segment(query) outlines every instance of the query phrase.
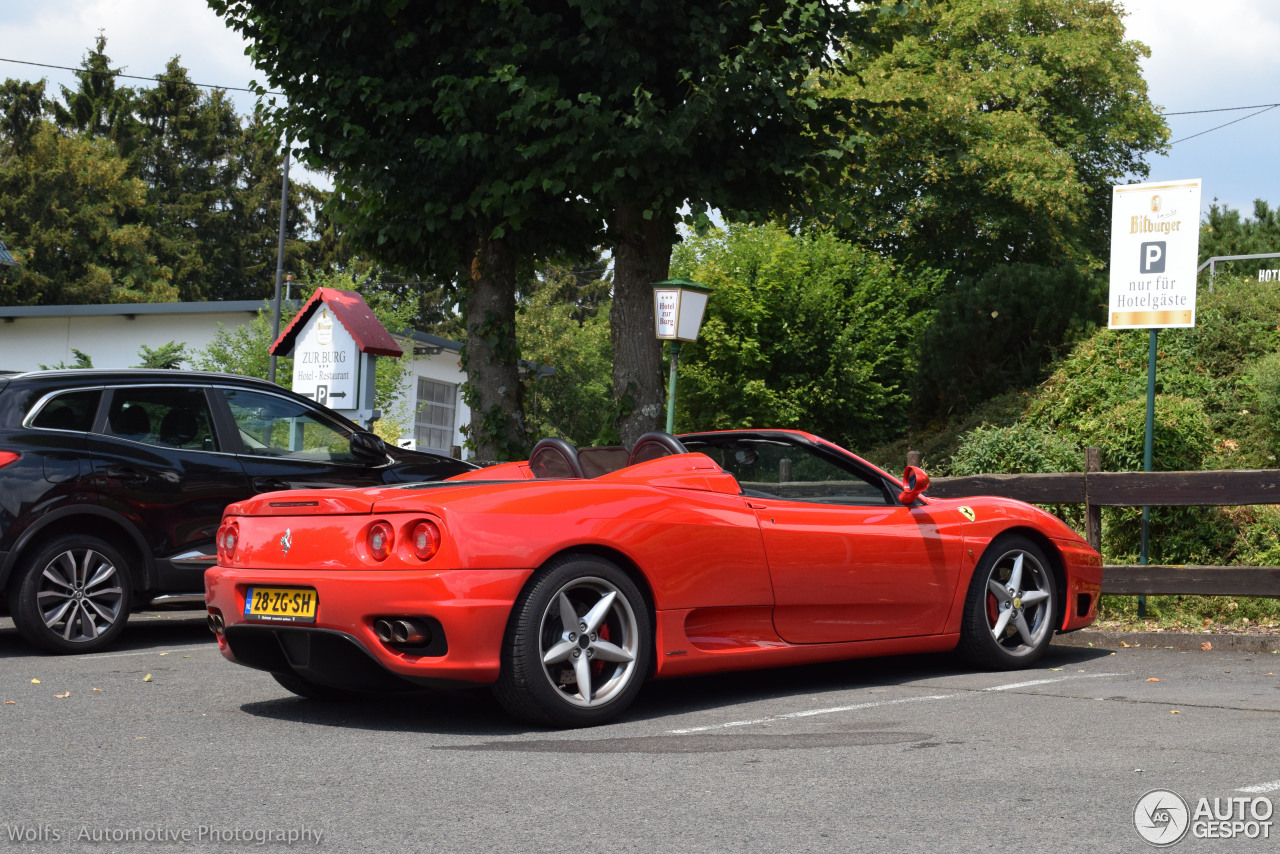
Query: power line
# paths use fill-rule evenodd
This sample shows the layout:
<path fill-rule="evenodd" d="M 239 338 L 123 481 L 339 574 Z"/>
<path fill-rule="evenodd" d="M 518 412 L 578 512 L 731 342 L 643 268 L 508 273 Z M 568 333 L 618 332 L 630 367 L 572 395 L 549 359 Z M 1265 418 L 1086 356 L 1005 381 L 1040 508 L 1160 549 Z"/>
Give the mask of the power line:
<path fill-rule="evenodd" d="M 1272 108 L 1280 106 L 1280 104 L 1264 104 L 1258 105 L 1226 108 L 1219 108 L 1174 112 L 1165 112 L 1161 115 L 1168 116 L 1174 116 L 1202 114 L 1233 111 L 1237 111 L 1253 109 Z"/>
<path fill-rule="evenodd" d="M 76 73 L 87 73 L 101 76 L 118 77 L 153 82 L 186 84 L 200 88 L 247 92 L 253 94 L 264 94 L 284 96 L 285 93 L 266 90 L 261 93 L 256 89 L 243 87 L 205 84 L 183 79 L 167 78 L 158 76 L 148 77 L 128 74 L 118 71 L 108 71 L 79 67 L 79 68 L 0 57 L 0 62 L 6 62 L 53 69 L 69 71 Z"/>
<path fill-rule="evenodd" d="M 1170 143 L 1170 146 L 1192 139 L 1243 121 L 1280 106 L 1280 104 L 1265 107 L 1251 114 L 1232 121 L 1180 139 Z"/>

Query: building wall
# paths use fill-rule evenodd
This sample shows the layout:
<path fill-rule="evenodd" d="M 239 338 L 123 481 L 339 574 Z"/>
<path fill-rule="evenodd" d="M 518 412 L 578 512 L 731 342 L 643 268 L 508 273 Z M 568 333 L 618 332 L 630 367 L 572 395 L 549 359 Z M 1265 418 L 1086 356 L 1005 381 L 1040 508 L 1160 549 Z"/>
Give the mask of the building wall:
<path fill-rule="evenodd" d="M 223 312 L 203 310 L 207 304 L 198 312 L 83 314 L 55 314 L 53 308 L 41 308 L 38 315 L 27 315 L 22 308 L 0 309 L 0 370 L 26 371 L 75 362 L 73 347 L 89 355 L 95 368 L 118 369 L 136 366 L 140 362 L 139 349 L 144 345 L 154 349 L 173 341 L 185 344 L 188 354 L 206 348 L 217 332 L 220 322 L 227 330 L 251 322 L 261 304 L 255 304 L 252 311 L 238 310 Z M 450 447 L 439 449 L 447 452 L 465 442 L 460 427 L 470 421 L 470 413 L 457 389 L 465 379 L 457 352 L 445 349 L 440 352 L 417 355 L 407 379 L 401 404 L 383 416 L 403 422 L 404 428 L 402 445 L 413 448 L 414 428 L 419 377 L 453 386 L 456 397 Z M 406 352 L 412 352 L 413 341 L 400 341 Z M 68 313 L 79 307 L 67 306 Z"/>
<path fill-rule="evenodd" d="M 246 312 L 227 313 L 106 315 L 7 317 L 0 324 L 0 370 L 37 370 L 41 365 L 74 364 L 73 348 L 89 354 L 96 368 L 119 369 L 139 365 L 139 348 L 144 345 L 155 349 L 171 341 L 184 343 L 188 352 L 203 349 L 212 341 L 220 322 L 229 328 L 250 322 L 254 315 Z"/>

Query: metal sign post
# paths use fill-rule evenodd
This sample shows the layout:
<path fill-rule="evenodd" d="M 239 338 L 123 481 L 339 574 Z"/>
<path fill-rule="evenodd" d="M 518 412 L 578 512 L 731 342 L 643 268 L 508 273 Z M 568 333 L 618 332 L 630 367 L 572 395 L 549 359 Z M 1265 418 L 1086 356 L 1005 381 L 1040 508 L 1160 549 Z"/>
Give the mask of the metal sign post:
<path fill-rule="evenodd" d="M 1149 329 L 1148 383 L 1144 441 L 1144 471 L 1152 471 L 1157 344 L 1158 328 L 1194 327 L 1195 322 L 1201 181 L 1194 180 L 1113 186 L 1112 236 L 1110 266 L 1109 329 Z M 1148 564 L 1150 507 L 1143 506 L 1139 565 Z M 1138 617 L 1146 617 L 1146 597 L 1139 596 Z"/>

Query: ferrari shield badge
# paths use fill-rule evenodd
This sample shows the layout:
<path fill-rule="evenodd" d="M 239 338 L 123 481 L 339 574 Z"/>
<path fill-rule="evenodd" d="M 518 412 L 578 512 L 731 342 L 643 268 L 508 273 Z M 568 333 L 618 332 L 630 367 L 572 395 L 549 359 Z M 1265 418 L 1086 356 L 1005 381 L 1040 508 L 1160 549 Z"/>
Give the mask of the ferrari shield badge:
<path fill-rule="evenodd" d="M 976 515 L 973 509 L 967 506 L 962 506 L 957 509 L 963 516 L 971 522 L 976 521 Z"/>

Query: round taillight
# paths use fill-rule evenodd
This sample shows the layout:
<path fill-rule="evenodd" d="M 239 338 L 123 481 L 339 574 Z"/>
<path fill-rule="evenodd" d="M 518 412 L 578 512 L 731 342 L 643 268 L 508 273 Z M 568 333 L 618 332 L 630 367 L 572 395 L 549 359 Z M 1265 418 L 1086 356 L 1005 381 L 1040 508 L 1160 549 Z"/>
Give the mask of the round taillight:
<path fill-rule="evenodd" d="M 234 522 L 222 526 L 217 536 L 217 544 L 220 557 L 224 563 L 230 563 L 234 556 L 236 547 L 238 543 L 238 526 Z"/>
<path fill-rule="evenodd" d="M 416 523 L 413 527 L 411 533 L 411 544 L 414 555 L 420 560 L 425 561 L 429 560 L 438 552 L 441 542 L 441 534 L 439 528 L 434 522 L 424 520 Z"/>
<path fill-rule="evenodd" d="M 367 544 L 370 555 L 377 561 L 384 561 L 390 553 L 393 546 L 393 532 L 391 526 L 385 522 L 377 522 L 369 528 L 367 536 Z"/>

